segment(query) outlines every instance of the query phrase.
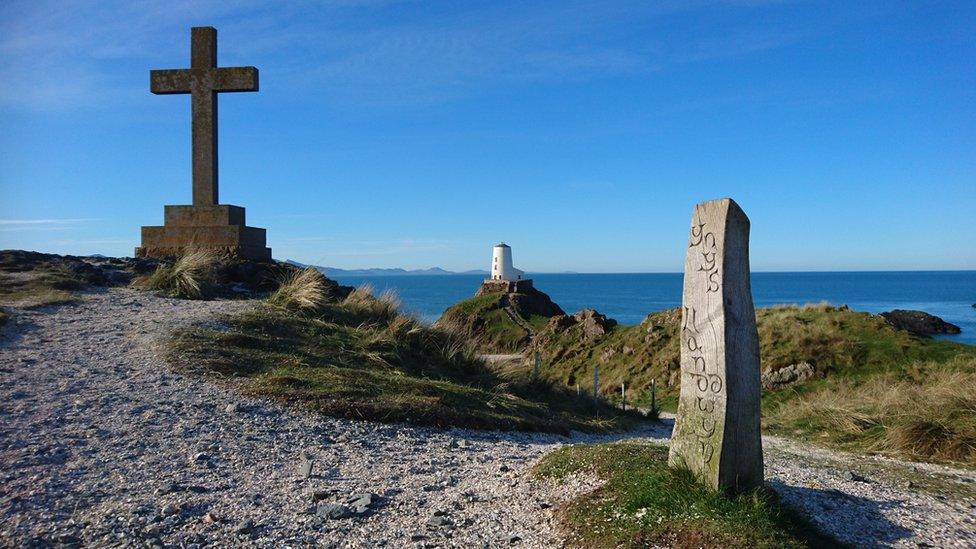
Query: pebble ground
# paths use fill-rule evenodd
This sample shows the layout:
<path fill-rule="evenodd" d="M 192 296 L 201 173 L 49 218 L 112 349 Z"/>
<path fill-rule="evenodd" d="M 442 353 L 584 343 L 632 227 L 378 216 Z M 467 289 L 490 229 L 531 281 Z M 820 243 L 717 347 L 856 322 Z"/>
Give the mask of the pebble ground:
<path fill-rule="evenodd" d="M 620 436 L 550 435 L 430 429 L 333 419 L 242 397 L 230 385 L 172 372 L 163 361 L 161 341 L 174 328 L 253 306 L 245 301 L 196 302 L 166 299 L 124 288 L 86 294 L 78 304 L 38 309 L 8 309 L 13 317 L 0 331 L 0 547 L 69 546 L 160 547 L 252 546 L 261 547 L 553 547 L 561 544 L 553 517 L 553 506 L 598 486 L 596 479 L 578 475 L 559 485 L 530 477 L 527 470 L 542 456 L 562 444 L 627 438 L 666 444 L 670 421 Z M 797 507 L 839 539 L 865 546 L 976 546 L 976 475 L 971 471 L 853 456 L 782 439 L 766 438 L 766 478 L 787 504 Z M 906 469 L 920 478 L 938 480 L 941 488 L 925 491 L 910 487 L 904 476 L 886 472 Z M 351 517 L 329 518 L 326 511 L 342 507 L 356 510 Z"/>

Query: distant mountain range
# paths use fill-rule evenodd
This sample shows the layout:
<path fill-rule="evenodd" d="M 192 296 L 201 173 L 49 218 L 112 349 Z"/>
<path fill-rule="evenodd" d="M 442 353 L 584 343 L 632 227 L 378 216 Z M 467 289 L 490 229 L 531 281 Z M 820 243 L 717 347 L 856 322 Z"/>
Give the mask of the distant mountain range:
<path fill-rule="evenodd" d="M 313 265 L 313 267 L 327 276 L 396 276 L 419 275 L 487 275 L 490 273 L 486 270 L 471 270 L 459 272 L 446 270 L 439 267 L 434 267 L 426 269 L 420 269 L 410 270 L 398 268 L 345 269 L 330 267 L 326 267 Z M 299 267 L 305 267 L 310 266 L 291 260 L 285 260 L 286 263 Z"/>

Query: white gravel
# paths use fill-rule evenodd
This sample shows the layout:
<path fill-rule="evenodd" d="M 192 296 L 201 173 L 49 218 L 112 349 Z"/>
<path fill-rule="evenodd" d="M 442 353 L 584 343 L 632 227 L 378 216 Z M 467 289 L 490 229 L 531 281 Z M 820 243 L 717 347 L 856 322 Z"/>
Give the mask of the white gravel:
<path fill-rule="evenodd" d="M 0 546 L 92 545 L 97 546 L 373 546 L 542 547 L 559 546 L 551 506 L 597 486 L 595 479 L 577 476 L 561 485 L 533 479 L 526 472 L 538 458 L 561 444 L 622 438 L 579 435 L 571 437 L 457 430 L 446 431 L 325 418 L 241 397 L 223 385 L 170 372 L 161 357 L 160 336 L 179 325 L 251 306 L 239 301 L 194 302 L 165 299 L 123 288 L 87 295 L 78 305 L 32 310 L 12 309 L 12 319 L 0 332 Z M 832 452 L 772 437 L 765 441 L 767 478 L 786 501 L 807 511 L 827 530 L 858 545 L 937 546 L 976 545 L 972 472 L 920 465 L 917 475 L 937 475 L 967 490 L 931 494 L 904 487 L 904 480 L 871 473 L 868 482 L 847 479 L 847 472 L 870 461 L 878 471 L 905 464 Z M 359 517 L 332 519 L 315 515 L 316 504 L 348 504 L 351 496 L 366 492 L 381 496 Z M 665 423 L 626 435 L 655 443 L 665 443 L 671 425 Z M 304 479 L 300 469 L 307 456 L 312 462 L 311 476 Z"/>

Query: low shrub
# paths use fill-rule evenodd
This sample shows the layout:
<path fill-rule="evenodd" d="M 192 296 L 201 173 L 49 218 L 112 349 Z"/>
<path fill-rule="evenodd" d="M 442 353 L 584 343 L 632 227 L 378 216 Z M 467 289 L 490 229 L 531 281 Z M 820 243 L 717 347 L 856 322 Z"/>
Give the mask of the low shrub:
<path fill-rule="evenodd" d="M 322 310 L 325 304 L 333 301 L 335 297 L 331 287 L 322 273 L 313 267 L 307 267 L 287 275 L 280 283 L 278 287 L 268 298 L 269 303 L 291 310 L 311 313 Z"/>
<path fill-rule="evenodd" d="M 174 297 L 186 299 L 208 299 L 214 296 L 216 289 L 217 269 L 221 258 L 212 252 L 204 251 L 193 251 L 183 255 L 174 262 L 161 264 L 152 274 L 136 279 L 133 284 L 138 287 L 157 292 L 168 297 Z"/>

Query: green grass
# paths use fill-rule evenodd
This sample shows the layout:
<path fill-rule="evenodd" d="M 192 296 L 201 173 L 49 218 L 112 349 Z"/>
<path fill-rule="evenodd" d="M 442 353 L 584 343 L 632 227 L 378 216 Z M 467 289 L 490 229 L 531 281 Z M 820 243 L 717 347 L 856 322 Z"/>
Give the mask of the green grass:
<path fill-rule="evenodd" d="M 971 451 L 961 448 L 945 452 L 946 440 L 954 436 L 968 442 L 975 411 L 966 401 L 941 399 L 952 413 L 945 413 L 946 422 L 911 432 L 927 441 L 921 444 L 895 444 L 892 438 L 903 429 L 894 425 L 909 425 L 903 410 L 915 410 L 912 406 L 897 407 L 878 399 L 887 398 L 877 387 L 898 384 L 903 397 L 929 400 L 924 387 L 934 384 L 935 372 L 945 369 L 976 376 L 976 347 L 920 336 L 894 329 L 877 316 L 824 305 L 759 308 L 757 318 L 763 371 L 803 362 L 814 365 L 816 373 L 813 379 L 789 386 L 763 388 L 764 426 L 773 432 L 860 452 L 879 452 L 920 459 L 972 463 Z M 679 310 L 674 309 L 651 314 L 638 326 L 616 326 L 597 342 L 585 343 L 578 325 L 560 332 L 542 331 L 536 338 L 543 353 L 543 375 L 549 382 L 591 391 L 594 364 L 600 367 L 601 393 L 615 402 L 622 382 L 628 385 L 628 400 L 647 407 L 651 379 L 656 379 L 659 408 L 674 411 L 680 387 Z M 817 409 L 816 403 L 836 402 L 833 397 L 842 394 L 865 407 L 860 412 L 871 416 L 860 429 L 822 419 L 829 412 Z M 873 379 L 881 380 L 860 390 Z"/>
<path fill-rule="evenodd" d="M 505 294 L 500 292 L 487 294 L 460 301 L 446 310 L 436 324 L 464 334 L 484 353 L 517 353 L 525 349 L 532 338 L 524 328 L 513 321 L 504 309 L 505 301 Z M 549 318 L 536 315 L 525 319 L 533 326 L 544 326 Z"/>
<path fill-rule="evenodd" d="M 184 254 L 172 262 L 165 262 L 160 264 L 153 273 L 138 278 L 133 281 L 133 286 L 146 290 L 153 291 L 163 296 L 187 299 L 209 299 L 215 296 L 217 292 L 217 273 L 221 259 L 217 254 L 206 251 L 196 251 Z"/>
<path fill-rule="evenodd" d="M 560 480 L 571 474 L 582 472 L 596 473 L 606 483 L 595 491 L 577 498 L 558 510 L 558 516 L 569 546 L 595 548 L 666 546 L 671 547 L 822 547 L 840 546 L 835 541 L 822 535 L 795 513 L 779 505 L 775 494 L 764 489 L 732 497 L 699 484 L 688 471 L 667 467 L 667 451 L 666 447 L 627 443 L 566 446 L 547 455 L 536 466 L 533 473 L 540 477 Z"/>
<path fill-rule="evenodd" d="M 6 274 L 0 273 L 0 302 L 28 307 L 34 307 L 67 304 L 76 301 L 76 292 L 86 287 L 86 282 L 67 269 L 56 266 L 46 266 L 29 272 L 13 274 Z"/>
<path fill-rule="evenodd" d="M 781 398 L 766 409 L 765 425 L 770 432 L 828 443 L 845 449 L 942 462 L 951 462 L 976 467 L 976 357 L 958 356 L 945 363 L 931 361 L 914 363 L 902 373 L 887 372 L 861 380 L 842 379 L 831 383 L 821 383 L 811 389 L 796 393 L 793 398 Z"/>
<path fill-rule="evenodd" d="M 389 297 L 374 298 L 360 288 L 339 303 L 322 303 L 314 314 L 304 314 L 269 305 L 225 319 L 226 329 L 196 328 L 178 333 L 171 342 L 169 360 L 177 367 L 239 378 L 246 393 L 280 400 L 334 416 L 390 422 L 403 422 L 444 427 L 457 426 L 492 429 L 514 429 L 565 433 L 571 430 L 597 431 L 621 428 L 635 421 L 634 416 L 593 404 L 551 384 L 531 381 L 524 367 L 496 370 L 484 365 L 464 339 L 445 330 L 428 327 L 397 311 L 395 300 Z"/>

